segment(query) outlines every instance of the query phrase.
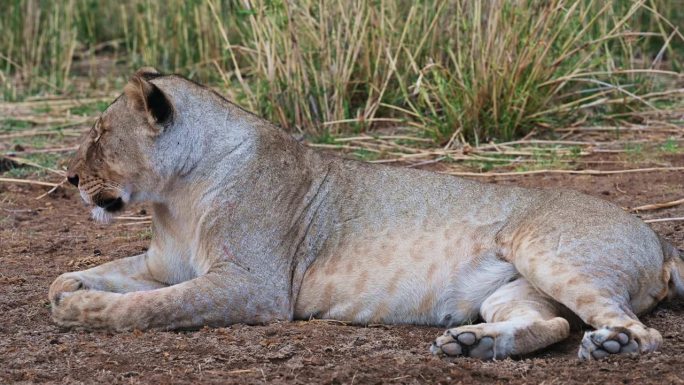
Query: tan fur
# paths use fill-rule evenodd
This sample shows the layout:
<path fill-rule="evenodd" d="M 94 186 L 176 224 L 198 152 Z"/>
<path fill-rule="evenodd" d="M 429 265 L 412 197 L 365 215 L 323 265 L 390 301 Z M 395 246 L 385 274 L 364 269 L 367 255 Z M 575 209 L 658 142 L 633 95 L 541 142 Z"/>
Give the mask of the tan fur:
<path fill-rule="evenodd" d="M 569 319 L 578 318 L 597 329 L 586 334 L 578 355 L 584 359 L 600 358 L 609 354 L 654 351 L 662 344 L 660 333 L 643 325 L 636 317 L 667 297 L 684 294 L 684 265 L 678 252 L 637 218 L 604 201 L 567 190 L 532 190 L 492 185 L 421 171 L 365 164 L 313 152 L 267 122 L 231 104 L 212 91 L 177 76 L 162 76 L 153 69 L 144 69 L 135 74 L 121 96 L 104 112 L 83 142 L 69 169 L 69 179 L 77 184 L 85 201 L 99 206 L 92 211 L 97 219 L 106 219 L 130 202 L 145 201 L 152 204 L 154 235 L 148 252 L 56 278 L 49 291 L 53 317 L 59 325 L 120 330 L 192 328 L 320 317 L 360 323 L 408 323 L 452 327 L 432 345 L 434 354 L 491 359 L 529 353 L 566 338 L 569 332 Z M 481 319 L 484 323 L 460 326 Z"/>

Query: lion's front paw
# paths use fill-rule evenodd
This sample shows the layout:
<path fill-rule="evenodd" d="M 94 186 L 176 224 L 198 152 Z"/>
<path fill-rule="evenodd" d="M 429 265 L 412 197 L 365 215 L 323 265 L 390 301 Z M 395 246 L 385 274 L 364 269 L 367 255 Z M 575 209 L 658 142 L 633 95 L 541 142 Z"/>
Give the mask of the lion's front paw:
<path fill-rule="evenodd" d="M 67 273 L 61 275 L 51 284 L 48 297 L 53 308 L 59 305 L 64 295 L 75 291 L 88 289 L 88 288 L 83 279 L 75 272 Z"/>
<path fill-rule="evenodd" d="M 113 321 L 110 313 L 112 306 L 121 294 L 89 290 L 77 290 L 79 291 L 65 292 L 60 293 L 60 301 L 52 306 L 52 318 L 58 325 L 69 327 L 103 328 L 112 327 Z"/>

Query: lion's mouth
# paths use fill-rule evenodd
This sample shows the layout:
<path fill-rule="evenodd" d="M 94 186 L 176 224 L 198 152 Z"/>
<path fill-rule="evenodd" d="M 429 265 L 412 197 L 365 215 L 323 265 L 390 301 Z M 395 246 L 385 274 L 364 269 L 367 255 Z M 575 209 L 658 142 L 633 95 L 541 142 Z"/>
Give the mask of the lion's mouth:
<path fill-rule="evenodd" d="M 123 200 L 120 196 L 115 198 L 103 198 L 95 199 L 94 202 L 97 206 L 102 208 L 108 212 L 113 213 L 119 211 L 123 208 L 124 204 Z"/>
<path fill-rule="evenodd" d="M 100 191 L 94 194 L 88 194 L 84 191 L 80 190 L 81 196 L 86 204 L 96 206 L 92 208 L 91 213 L 92 218 L 101 223 L 111 223 L 112 219 L 119 213 L 122 212 L 125 207 L 131 200 L 131 195 L 130 188 L 123 188 L 116 191 Z"/>

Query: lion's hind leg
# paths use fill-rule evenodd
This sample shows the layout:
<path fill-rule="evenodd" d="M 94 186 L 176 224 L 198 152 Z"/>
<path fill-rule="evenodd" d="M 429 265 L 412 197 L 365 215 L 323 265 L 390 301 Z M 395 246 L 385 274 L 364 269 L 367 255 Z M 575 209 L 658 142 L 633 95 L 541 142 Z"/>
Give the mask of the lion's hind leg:
<path fill-rule="evenodd" d="M 569 324 L 567 320 L 558 316 L 558 304 L 549 297 L 539 292 L 523 278 L 519 278 L 499 288 L 483 302 L 480 312 L 486 323 L 462 326 L 450 329 L 436 339 L 431 348 L 432 354 L 451 356 L 466 356 L 484 359 L 500 359 L 512 355 L 520 355 L 535 351 L 565 339 L 569 334 Z"/>
<path fill-rule="evenodd" d="M 592 294 L 586 294 L 583 298 L 585 302 L 570 304 L 575 312 L 588 324 L 596 329 L 585 333 L 579 348 L 578 357 L 583 360 L 600 359 L 613 354 L 640 353 L 649 353 L 657 350 L 662 345 L 662 335 L 655 329 L 649 328 L 642 323 L 632 311 L 629 302 L 625 300 L 620 300 L 620 296 L 597 292 L 592 299 Z"/>
<path fill-rule="evenodd" d="M 599 359 L 612 354 L 635 353 L 648 353 L 657 350 L 663 341 L 659 331 L 647 327 L 639 321 L 636 315 L 647 311 L 655 306 L 666 294 L 668 277 L 662 275 L 662 264 L 650 263 L 648 259 L 631 256 L 620 258 L 582 258 L 580 252 L 572 256 L 562 256 L 552 253 L 546 255 L 532 252 L 526 254 L 537 257 L 518 255 L 514 263 L 519 272 L 538 289 L 574 313 L 583 321 L 596 330 L 586 332 L 579 349 L 578 356 L 582 359 Z"/>

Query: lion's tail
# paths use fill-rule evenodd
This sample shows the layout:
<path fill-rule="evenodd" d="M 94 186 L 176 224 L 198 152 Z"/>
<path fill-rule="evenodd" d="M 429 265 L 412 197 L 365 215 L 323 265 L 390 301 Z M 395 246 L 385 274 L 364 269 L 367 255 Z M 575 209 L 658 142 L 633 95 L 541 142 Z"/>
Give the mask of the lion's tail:
<path fill-rule="evenodd" d="M 674 297 L 684 298 L 684 256 L 680 250 L 664 239 L 660 236 L 660 242 L 661 244 L 665 262 L 673 261 L 670 274 L 670 281 L 672 293 Z"/>

